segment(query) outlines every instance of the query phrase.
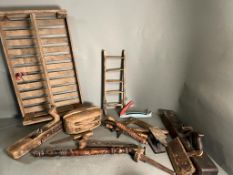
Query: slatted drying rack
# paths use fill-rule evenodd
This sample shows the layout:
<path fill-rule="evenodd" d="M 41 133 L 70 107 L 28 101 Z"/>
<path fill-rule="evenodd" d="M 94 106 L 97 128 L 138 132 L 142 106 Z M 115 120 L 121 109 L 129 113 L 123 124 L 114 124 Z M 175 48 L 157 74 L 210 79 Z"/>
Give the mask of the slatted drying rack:
<path fill-rule="evenodd" d="M 0 33 L 4 54 L 9 70 L 21 112 L 24 119 L 23 123 L 26 125 L 51 120 L 52 118 L 47 114 L 51 104 L 55 105 L 60 114 L 74 108 L 82 102 L 77 74 L 74 61 L 74 57 L 67 20 L 67 14 L 65 10 L 25 10 L 23 11 L 6 11 L 0 12 Z"/>

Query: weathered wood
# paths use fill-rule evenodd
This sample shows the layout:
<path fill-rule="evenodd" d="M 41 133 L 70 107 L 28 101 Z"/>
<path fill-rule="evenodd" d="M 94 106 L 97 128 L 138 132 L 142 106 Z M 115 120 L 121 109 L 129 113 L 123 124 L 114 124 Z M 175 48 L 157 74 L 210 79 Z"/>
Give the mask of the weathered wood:
<path fill-rule="evenodd" d="M 177 138 L 169 142 L 167 149 L 169 156 L 170 159 L 177 175 L 189 175 L 195 172 L 195 168 L 192 163 L 186 151 L 179 138 Z"/>
<path fill-rule="evenodd" d="M 106 120 L 103 121 L 104 126 L 105 125 L 109 125 L 107 124 L 110 123 L 116 127 L 123 133 L 133 138 L 139 142 L 145 144 L 147 143 L 147 139 L 146 138 L 141 136 L 135 131 L 131 128 L 130 128 L 123 123 L 119 121 L 118 121 L 112 117 L 110 116 L 108 116 Z"/>
<path fill-rule="evenodd" d="M 37 147 L 43 143 L 48 139 L 58 133 L 62 128 L 62 122 L 59 122 L 57 123 L 51 127 L 43 127 L 31 133 L 25 137 L 21 139 L 14 144 L 10 146 L 7 148 L 7 152 L 12 158 L 17 159 L 18 159 L 27 153 L 31 150 Z"/>
<path fill-rule="evenodd" d="M 30 123 L 35 123 L 40 121 L 39 117 L 41 116 L 41 122 L 51 117 L 45 117 L 49 106 L 48 99 L 52 99 L 55 95 L 57 100 L 54 104 L 60 106 L 78 103 L 82 103 L 80 90 L 76 70 L 74 66 L 74 59 L 66 17 L 66 11 L 62 10 L 26 10 L 21 11 L 10 11 L 0 12 L 1 38 L 3 44 L 5 57 L 7 61 L 18 100 L 23 117 L 28 116 L 32 116 L 29 118 L 38 117 Z M 46 83 L 51 81 L 52 85 L 47 86 Z M 71 95 L 65 98 L 65 94 L 69 94 Z M 28 120 L 23 123 L 29 123 L 31 122 Z"/>
<path fill-rule="evenodd" d="M 89 156 L 94 155 L 111 154 L 127 154 L 132 153 L 135 149 L 136 148 L 126 147 L 115 147 L 111 148 L 94 148 L 76 149 L 54 149 L 36 150 L 32 151 L 31 154 L 35 157 L 47 157 L 64 156 Z"/>
<path fill-rule="evenodd" d="M 0 11 L 0 16 L 3 15 L 10 15 L 14 14 L 18 15 L 19 14 L 23 14 L 27 15 L 31 13 L 45 14 L 48 13 L 66 13 L 66 10 L 64 9 L 50 9 L 46 10 L 22 10 L 6 11 Z"/>
<path fill-rule="evenodd" d="M 111 69 L 106 69 L 106 72 L 114 72 L 123 71 L 125 69 L 119 68 L 109 68 Z"/>
<path fill-rule="evenodd" d="M 106 94 L 119 94 L 124 93 L 124 91 L 114 90 L 108 90 L 107 89 Z"/>
<path fill-rule="evenodd" d="M 35 37 L 35 39 L 38 49 L 39 58 L 42 65 L 43 71 L 44 72 L 43 75 L 46 81 L 44 81 L 47 88 L 46 88 L 49 101 L 50 106 L 55 106 L 54 98 L 52 92 L 51 88 L 51 84 L 48 74 L 48 69 L 49 69 L 46 64 L 44 57 L 44 51 L 43 51 L 41 42 L 39 36 L 40 35 L 37 24 L 36 20 L 36 16 L 33 12 L 31 15 L 30 13 L 30 17 L 33 30 L 33 33 Z"/>
<path fill-rule="evenodd" d="M 102 113 L 100 109 L 96 107 L 89 107 L 84 110 L 80 109 L 76 109 L 72 111 L 71 111 L 63 117 L 65 131 L 69 134 L 77 134 L 82 133 L 93 130 L 95 128 L 101 125 L 101 113 Z"/>
<path fill-rule="evenodd" d="M 78 96 L 76 96 L 71 99 L 69 98 L 65 99 L 62 101 L 55 102 L 55 103 L 57 107 L 61 107 L 67 105 L 75 104 L 80 103 L 79 98 L 78 100 Z"/>
<path fill-rule="evenodd" d="M 102 104 L 101 104 L 105 114 L 107 113 L 107 109 L 110 108 L 122 107 L 121 108 L 125 105 L 125 75 L 124 77 L 125 71 L 125 53 L 123 49 L 121 55 L 122 56 L 117 56 L 107 55 L 106 51 L 102 50 L 102 93 L 101 98 Z M 119 67 L 115 68 L 107 68 L 107 62 L 112 60 L 112 59 L 116 60 L 116 59 L 120 60 L 120 64 Z M 107 79 L 107 74 L 109 73 L 113 73 L 115 72 L 120 73 L 119 79 Z M 107 95 L 117 95 L 119 99 L 118 102 L 109 102 L 107 99 Z M 107 84 L 109 84 L 109 83 L 113 84 L 119 84 L 119 88 L 112 90 L 114 89 L 107 89 Z"/>
<path fill-rule="evenodd" d="M 188 155 L 192 157 L 190 158 L 194 165 L 197 171 L 193 174 L 198 174 L 205 175 L 210 174 L 214 175 L 218 174 L 218 170 L 214 163 L 213 162 L 203 150 L 203 146 L 201 137 L 203 137 L 203 135 L 193 131 L 192 127 L 183 126 L 185 125 L 180 121 L 178 119 L 175 112 L 171 110 L 161 109 L 159 109 L 159 114 L 164 124 L 169 131 L 169 133 L 173 139 L 179 137 L 180 140 L 188 154 Z"/>
<path fill-rule="evenodd" d="M 16 95 L 16 97 L 18 101 L 21 112 L 21 113 L 24 117 L 25 113 L 25 110 L 22 104 L 22 100 L 19 95 L 19 89 L 17 88 L 17 84 L 15 80 L 15 77 L 14 72 L 12 68 L 12 62 L 10 60 L 8 51 L 7 46 L 6 40 L 5 39 L 6 37 L 3 31 L 2 30 L 2 26 L 3 26 L 1 22 L 0 25 L 0 31 L 1 41 L 3 49 L 3 50 L 7 64 L 8 64 L 9 71 L 11 76 L 11 78 L 13 85 Z"/>

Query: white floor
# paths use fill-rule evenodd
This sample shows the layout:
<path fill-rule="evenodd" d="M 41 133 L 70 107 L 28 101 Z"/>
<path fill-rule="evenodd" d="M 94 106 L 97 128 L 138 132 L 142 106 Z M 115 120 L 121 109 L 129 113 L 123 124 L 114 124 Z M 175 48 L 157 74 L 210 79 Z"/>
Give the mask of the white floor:
<path fill-rule="evenodd" d="M 44 158 L 35 158 L 28 154 L 19 160 L 14 160 L 8 157 L 4 149 L 39 126 L 29 126 L 23 127 L 20 120 L 12 119 L 1 119 L 0 122 L 0 175 L 73 175 L 77 174 L 82 175 L 150 175 L 160 175 L 167 174 L 163 172 L 150 165 L 140 162 L 137 163 L 133 161 L 129 155 L 107 155 L 79 157 L 66 157 Z M 109 140 L 115 140 L 117 135 L 102 127 L 98 127 L 94 132 L 94 137 L 92 137 L 96 139 Z M 172 166 L 166 153 L 158 154 L 154 154 L 147 145 L 146 154 L 164 165 L 172 169 Z M 160 119 L 156 115 L 153 118 L 145 120 L 157 126 L 162 126 Z M 52 140 L 56 140 L 59 138 L 63 138 L 68 136 L 62 133 L 61 133 L 56 136 L 50 140 L 44 145 L 41 147 L 55 146 L 50 144 L 49 144 Z M 118 139 L 122 141 L 127 141 L 133 143 L 137 143 L 130 138 L 123 135 Z M 219 166 L 219 175 L 223 175 L 227 174 Z M 70 142 L 65 144 L 56 146 L 72 146 L 74 142 Z"/>

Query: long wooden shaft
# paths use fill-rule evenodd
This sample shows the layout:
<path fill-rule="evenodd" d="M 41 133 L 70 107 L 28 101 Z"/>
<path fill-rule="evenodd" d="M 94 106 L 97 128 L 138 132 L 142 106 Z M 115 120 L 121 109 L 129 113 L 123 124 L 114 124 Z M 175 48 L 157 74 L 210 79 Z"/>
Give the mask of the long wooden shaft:
<path fill-rule="evenodd" d="M 111 154 L 127 154 L 133 151 L 134 148 L 126 147 L 125 148 L 119 147 L 116 147 L 112 148 L 94 148 L 76 149 L 53 149 L 39 150 L 35 150 L 30 153 L 35 157 L 47 157 L 64 156 L 87 156 L 94 155 Z"/>

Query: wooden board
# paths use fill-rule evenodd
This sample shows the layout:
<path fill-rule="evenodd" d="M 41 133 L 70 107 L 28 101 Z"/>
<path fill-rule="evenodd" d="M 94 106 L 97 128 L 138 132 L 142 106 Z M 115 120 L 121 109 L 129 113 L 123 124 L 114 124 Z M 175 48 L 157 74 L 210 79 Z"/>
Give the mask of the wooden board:
<path fill-rule="evenodd" d="M 66 10 L 24 10 L 22 11 L 4 11 L 0 12 L 0 33 L 4 54 L 9 70 L 18 102 L 23 118 L 27 117 L 26 124 L 36 123 L 52 119 L 48 114 L 48 110 L 52 99 L 57 107 L 62 107 L 82 103 L 77 73 L 74 61 L 74 57 L 70 35 L 66 17 Z M 43 68 L 45 64 L 46 69 Z"/>

